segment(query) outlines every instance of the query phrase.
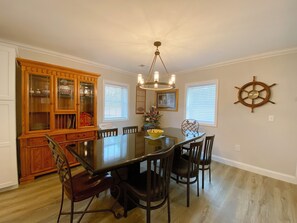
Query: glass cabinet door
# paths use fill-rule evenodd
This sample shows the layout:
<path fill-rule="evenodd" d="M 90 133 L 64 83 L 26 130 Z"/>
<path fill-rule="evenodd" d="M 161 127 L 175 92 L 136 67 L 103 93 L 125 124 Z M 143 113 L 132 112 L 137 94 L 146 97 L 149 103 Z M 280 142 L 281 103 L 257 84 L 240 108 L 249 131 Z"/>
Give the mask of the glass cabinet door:
<path fill-rule="evenodd" d="M 75 81 L 70 79 L 61 78 L 57 78 L 57 108 L 55 108 L 59 111 L 75 111 Z"/>
<path fill-rule="evenodd" d="M 79 121 L 79 125 L 80 127 L 89 126 L 94 126 L 94 112 L 95 108 L 94 97 L 94 83 L 82 82 L 80 82 L 80 92 L 79 90 L 80 97 L 79 116 L 80 114 Z"/>
<path fill-rule="evenodd" d="M 50 76 L 44 75 L 33 74 L 29 74 L 29 79 L 28 77 L 29 85 L 29 97 L 28 104 L 29 102 L 28 108 L 29 116 L 28 114 L 29 131 L 46 130 L 50 130 L 50 108 L 51 110 L 50 101 L 50 90 L 51 80 Z"/>

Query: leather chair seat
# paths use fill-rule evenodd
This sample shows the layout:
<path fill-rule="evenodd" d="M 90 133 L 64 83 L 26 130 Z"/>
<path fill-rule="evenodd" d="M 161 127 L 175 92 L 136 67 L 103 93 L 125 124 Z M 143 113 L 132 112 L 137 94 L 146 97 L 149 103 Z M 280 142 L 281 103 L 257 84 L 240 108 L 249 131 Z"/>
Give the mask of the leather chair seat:
<path fill-rule="evenodd" d="M 70 200 L 72 195 L 73 196 L 72 198 L 74 202 L 81 201 L 93 196 L 94 196 L 103 191 L 108 189 L 112 186 L 113 182 L 112 176 L 108 174 L 104 174 L 100 175 L 92 176 L 86 171 L 77 174 L 73 176 L 72 175 L 73 190 L 71 194 L 70 184 L 69 180 L 65 181 L 64 184 L 65 188 L 65 192 Z"/>
<path fill-rule="evenodd" d="M 126 185 L 130 190 L 128 191 L 130 192 L 135 196 L 141 199 L 142 200 L 146 200 L 147 196 L 147 171 L 143 171 L 138 177 L 137 175 L 137 180 Z M 159 194 L 163 189 L 162 184 L 160 184 L 161 180 L 160 176 L 157 175 L 157 176 L 153 174 L 152 170 L 151 173 L 151 177 L 152 175 L 151 184 L 151 188 L 153 188 L 152 194 Z M 156 201 L 160 199 L 157 197 L 151 196 L 151 201 Z M 157 186 L 156 187 L 152 187 L 154 182 Z"/>
<path fill-rule="evenodd" d="M 173 173 L 181 177 L 186 177 L 184 178 L 188 177 L 189 171 L 188 167 L 189 163 L 188 160 L 182 159 L 184 158 L 179 158 L 178 160 L 174 160 L 174 164 L 172 168 L 172 173 Z M 195 170 L 193 170 L 190 174 L 190 178 L 196 177 Z"/>

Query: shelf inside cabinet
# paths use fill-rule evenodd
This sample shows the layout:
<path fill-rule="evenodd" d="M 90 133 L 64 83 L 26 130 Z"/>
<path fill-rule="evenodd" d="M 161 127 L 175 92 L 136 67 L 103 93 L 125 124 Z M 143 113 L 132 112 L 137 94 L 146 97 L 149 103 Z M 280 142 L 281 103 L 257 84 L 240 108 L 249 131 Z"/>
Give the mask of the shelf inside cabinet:
<path fill-rule="evenodd" d="M 50 95 L 51 94 L 37 93 L 30 93 L 30 95 L 29 93 L 30 97 L 44 97 L 48 98 Z"/>

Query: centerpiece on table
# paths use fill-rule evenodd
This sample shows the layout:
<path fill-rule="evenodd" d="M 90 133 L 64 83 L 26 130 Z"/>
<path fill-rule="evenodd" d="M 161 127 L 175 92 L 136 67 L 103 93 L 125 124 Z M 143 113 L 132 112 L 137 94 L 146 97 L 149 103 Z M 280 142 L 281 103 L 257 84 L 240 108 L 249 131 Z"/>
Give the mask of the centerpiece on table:
<path fill-rule="evenodd" d="M 144 130 L 150 129 L 159 128 L 160 120 L 161 116 L 162 116 L 156 108 L 156 106 L 152 106 L 149 112 L 145 112 L 144 115 Z"/>

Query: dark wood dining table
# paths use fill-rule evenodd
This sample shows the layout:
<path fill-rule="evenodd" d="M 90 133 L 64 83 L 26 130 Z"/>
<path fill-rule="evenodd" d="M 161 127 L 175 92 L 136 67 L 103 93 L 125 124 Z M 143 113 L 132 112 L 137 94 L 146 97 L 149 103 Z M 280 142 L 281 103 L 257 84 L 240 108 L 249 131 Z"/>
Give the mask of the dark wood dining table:
<path fill-rule="evenodd" d="M 133 134 L 119 135 L 95 140 L 83 141 L 67 146 L 67 148 L 74 156 L 82 166 L 92 174 L 98 174 L 120 169 L 120 168 L 130 166 L 131 164 L 138 163 L 146 159 L 147 155 L 163 150 L 169 149 L 175 146 L 177 147 L 181 145 L 186 144 L 204 137 L 205 133 L 199 132 L 187 135 L 182 133 L 181 129 L 177 128 L 164 128 L 164 135 L 157 139 L 153 139 L 144 132 L 140 132 Z"/>
<path fill-rule="evenodd" d="M 138 133 L 113 136 L 95 140 L 83 141 L 70 145 L 66 147 L 82 165 L 84 168 L 94 175 L 102 173 L 110 172 L 114 179 L 114 183 L 119 186 L 121 181 L 128 181 L 130 182 L 137 181 L 137 177 L 141 170 L 141 162 L 146 160 L 147 155 L 175 147 L 177 148 L 175 152 L 179 153 L 178 148 L 183 145 L 200 139 L 206 134 L 202 132 L 198 132 L 191 134 L 182 133 L 181 129 L 177 128 L 164 128 L 163 136 L 153 140 L 146 132 L 138 132 Z M 128 203 L 128 210 L 134 208 L 134 205 Z M 123 205 L 123 198 L 122 194 L 118 202 Z M 117 193 L 111 192 L 114 197 L 117 197 Z"/>

